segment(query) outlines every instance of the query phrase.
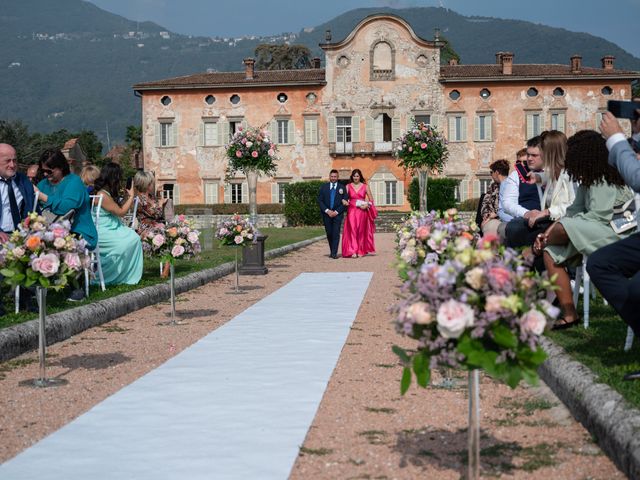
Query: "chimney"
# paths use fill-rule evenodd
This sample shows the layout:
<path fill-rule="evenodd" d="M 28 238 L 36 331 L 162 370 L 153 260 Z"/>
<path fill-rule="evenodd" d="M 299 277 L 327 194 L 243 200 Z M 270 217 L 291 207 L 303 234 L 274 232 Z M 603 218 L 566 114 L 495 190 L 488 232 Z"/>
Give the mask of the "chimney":
<path fill-rule="evenodd" d="M 458 61 L 457 59 L 452 57 L 452 58 L 449 59 L 448 64 L 448 65 L 453 66 L 454 66 L 458 65 Z"/>
<path fill-rule="evenodd" d="M 615 57 L 611 55 L 607 55 L 603 57 L 602 58 L 601 60 L 602 64 L 602 68 L 605 70 L 613 70 L 614 68 L 614 63 Z"/>
<path fill-rule="evenodd" d="M 326 43 L 330 43 L 332 39 L 332 34 L 330 29 L 327 29 L 325 32 L 325 41 Z"/>
<path fill-rule="evenodd" d="M 502 63 L 502 56 L 504 52 L 497 52 L 495 55 L 496 60 L 496 64 L 501 65 Z"/>
<path fill-rule="evenodd" d="M 580 73 L 581 69 L 581 64 L 582 56 L 578 55 L 574 55 L 570 57 L 571 63 L 571 69 L 572 73 Z"/>
<path fill-rule="evenodd" d="M 316 69 L 320 69 L 321 67 L 321 59 L 318 57 L 314 57 L 311 62 L 312 66 L 312 68 Z"/>
<path fill-rule="evenodd" d="M 245 79 L 248 80 L 253 80 L 254 78 L 254 70 L 255 60 L 252 58 L 244 58 L 243 62 L 245 66 Z"/>
<path fill-rule="evenodd" d="M 512 52 L 501 52 L 501 56 L 502 72 L 503 75 L 511 75 L 512 71 L 514 55 Z"/>

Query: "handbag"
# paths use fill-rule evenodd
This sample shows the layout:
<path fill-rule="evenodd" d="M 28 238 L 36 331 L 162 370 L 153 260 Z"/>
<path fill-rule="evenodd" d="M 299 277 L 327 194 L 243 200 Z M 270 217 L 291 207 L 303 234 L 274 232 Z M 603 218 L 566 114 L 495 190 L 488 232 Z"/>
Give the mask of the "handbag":
<path fill-rule="evenodd" d="M 45 219 L 47 224 L 49 225 L 53 223 L 57 223 L 66 220 L 73 224 L 74 219 L 76 210 L 72 209 L 63 215 L 57 215 L 50 210 L 46 209 L 40 213 Z"/>
<path fill-rule="evenodd" d="M 620 234 L 628 232 L 637 228 L 637 220 L 635 199 L 631 199 L 622 205 L 617 207 L 614 207 L 613 212 L 612 220 L 610 221 L 610 225 L 616 234 Z"/>

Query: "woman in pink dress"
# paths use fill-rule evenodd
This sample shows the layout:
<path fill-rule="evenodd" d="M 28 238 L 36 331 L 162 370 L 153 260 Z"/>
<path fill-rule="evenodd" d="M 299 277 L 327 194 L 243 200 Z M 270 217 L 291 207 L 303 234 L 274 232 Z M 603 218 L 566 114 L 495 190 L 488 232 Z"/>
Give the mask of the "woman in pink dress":
<path fill-rule="evenodd" d="M 351 182 L 347 186 L 347 191 L 349 196 L 347 214 L 344 226 L 342 241 L 342 256 L 356 258 L 371 253 L 375 253 L 375 243 L 374 239 L 375 227 L 374 220 L 378 213 L 374 207 L 372 194 L 359 169 L 354 169 L 350 177 Z"/>

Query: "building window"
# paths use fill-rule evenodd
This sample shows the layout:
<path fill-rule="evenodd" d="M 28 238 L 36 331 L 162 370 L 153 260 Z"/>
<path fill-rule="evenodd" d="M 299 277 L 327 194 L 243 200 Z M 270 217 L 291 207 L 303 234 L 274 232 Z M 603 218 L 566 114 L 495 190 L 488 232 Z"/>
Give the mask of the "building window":
<path fill-rule="evenodd" d="M 285 93 L 280 93 L 277 95 L 277 99 L 279 103 L 284 103 L 287 101 L 288 97 Z"/>
<path fill-rule="evenodd" d="M 378 41 L 373 47 L 370 53 L 371 59 L 371 80 L 392 80 L 394 77 L 394 60 L 395 52 L 391 44 L 385 41 Z"/>
<path fill-rule="evenodd" d="M 466 133 L 467 129 L 467 120 L 465 116 L 461 115 L 450 115 L 449 118 L 449 141 L 454 142 L 459 142 L 466 141 L 467 137 Z"/>
<path fill-rule="evenodd" d="M 483 88 L 480 92 L 480 96 L 481 98 L 486 100 L 487 99 L 491 96 L 491 93 L 489 89 Z"/>
<path fill-rule="evenodd" d="M 486 194 L 489 190 L 492 181 L 491 178 L 480 178 L 479 181 L 480 191 L 480 195 Z"/>
<path fill-rule="evenodd" d="M 474 136 L 476 141 L 492 141 L 492 115 L 483 113 L 479 113 L 481 114 L 476 115 L 475 122 L 475 134 Z"/>
<path fill-rule="evenodd" d="M 370 178 L 368 183 L 375 203 L 380 206 L 393 205 L 402 205 L 404 201 L 404 184 L 400 181 L 390 172 L 377 172 Z"/>
<path fill-rule="evenodd" d="M 274 203 L 284 204 L 285 202 L 285 189 L 286 183 L 284 183 L 280 182 L 276 184 L 277 188 L 277 193 L 276 202 Z"/>
<path fill-rule="evenodd" d="M 375 123 L 375 142 L 392 142 L 392 119 L 388 114 L 384 113 L 377 116 L 374 121 Z"/>
<path fill-rule="evenodd" d="M 215 146 L 219 145 L 218 134 L 218 124 L 216 121 L 204 120 L 202 126 L 202 138 L 201 145 L 206 146 Z"/>
<path fill-rule="evenodd" d="M 243 121 L 240 119 L 232 119 L 228 121 L 229 131 L 229 140 L 231 140 L 236 132 L 240 130 L 238 129 L 243 126 Z"/>
<path fill-rule="evenodd" d="M 316 145 L 319 143 L 318 138 L 318 119 L 314 117 L 315 118 L 304 118 L 304 143 L 307 145 Z"/>
<path fill-rule="evenodd" d="M 431 123 L 431 115 L 415 115 L 413 118 L 413 122 L 414 126 L 417 126 L 421 124 L 430 125 Z"/>
<path fill-rule="evenodd" d="M 242 187 L 242 183 L 233 183 L 230 185 L 231 195 L 231 203 L 234 204 L 239 204 L 243 203 Z"/>
<path fill-rule="evenodd" d="M 164 199 L 168 199 L 173 201 L 174 205 L 179 205 L 179 189 L 177 184 L 170 183 L 166 183 L 162 185 L 161 197 Z"/>
<path fill-rule="evenodd" d="M 449 97 L 450 99 L 455 101 L 459 99 L 461 95 L 459 91 L 457 90 L 453 90 L 449 93 Z"/>
<path fill-rule="evenodd" d="M 460 183 L 457 183 L 454 188 L 454 198 L 456 202 L 460 202 L 461 201 L 460 188 Z"/>
<path fill-rule="evenodd" d="M 602 120 L 602 119 L 604 112 L 605 111 L 600 111 L 596 112 L 596 119 L 595 130 L 597 130 L 599 131 Z"/>
<path fill-rule="evenodd" d="M 534 113 L 526 113 L 526 139 L 529 139 L 539 135 L 543 130 L 543 120 L 542 115 L 539 111 Z"/>
<path fill-rule="evenodd" d="M 176 146 L 176 130 L 174 122 L 171 120 L 160 120 L 157 125 L 156 136 L 156 147 L 172 147 Z"/>
<path fill-rule="evenodd" d="M 336 151 L 342 153 L 352 153 L 352 117 L 336 117 Z"/>
<path fill-rule="evenodd" d="M 240 96 L 236 94 L 235 94 L 230 97 L 230 102 L 235 105 L 239 103 L 240 101 Z"/>
<path fill-rule="evenodd" d="M 214 104 L 216 100 L 214 96 L 212 95 L 207 95 L 205 98 L 205 103 L 209 104 L 207 105 L 212 105 Z"/>
<path fill-rule="evenodd" d="M 539 93 L 537 89 L 533 87 L 530 87 L 527 91 L 527 96 L 531 97 L 535 97 L 538 96 L 538 92 Z"/>
<path fill-rule="evenodd" d="M 218 183 L 211 181 L 204 181 L 204 204 L 218 204 Z"/>
<path fill-rule="evenodd" d="M 167 106 L 171 104 L 172 100 L 169 96 L 163 96 L 160 101 L 162 105 Z"/>
<path fill-rule="evenodd" d="M 607 86 L 606 86 L 601 89 L 601 93 L 604 95 L 611 95 L 613 94 L 613 90 L 611 87 Z"/>
<path fill-rule="evenodd" d="M 565 112 L 551 112 L 550 119 L 551 120 L 550 125 L 551 130 L 556 130 L 565 133 Z"/>
<path fill-rule="evenodd" d="M 277 144 L 286 144 L 290 143 L 289 140 L 289 120 L 283 119 L 285 120 L 277 120 Z"/>
<path fill-rule="evenodd" d="M 397 181 L 385 181 L 385 203 L 388 205 L 394 205 L 398 204 L 397 199 Z"/>
<path fill-rule="evenodd" d="M 553 90 L 553 95 L 557 97 L 563 97 L 565 93 L 565 91 L 560 87 L 558 87 Z"/>

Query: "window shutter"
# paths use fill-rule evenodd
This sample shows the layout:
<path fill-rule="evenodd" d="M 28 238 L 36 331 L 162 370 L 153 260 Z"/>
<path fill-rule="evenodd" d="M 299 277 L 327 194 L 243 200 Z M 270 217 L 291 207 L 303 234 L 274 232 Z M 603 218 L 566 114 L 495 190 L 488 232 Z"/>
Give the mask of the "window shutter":
<path fill-rule="evenodd" d="M 456 126 L 455 117 L 449 117 L 448 121 L 449 125 L 449 141 L 456 141 Z"/>
<path fill-rule="evenodd" d="M 359 116 L 355 116 L 353 117 L 352 118 L 352 143 L 356 143 L 360 142 L 360 118 Z"/>
<path fill-rule="evenodd" d="M 378 186 L 378 182 L 376 181 L 371 181 L 371 179 L 370 179 L 368 184 L 375 204 L 379 206 L 377 195 Z"/>
<path fill-rule="evenodd" d="M 401 135 L 400 120 L 397 116 L 396 118 L 392 118 L 392 141 L 394 141 L 398 139 Z"/>
<path fill-rule="evenodd" d="M 440 127 L 439 126 L 439 116 L 435 114 L 431 114 L 430 117 L 430 121 L 432 126 L 436 128 Z"/>
<path fill-rule="evenodd" d="M 155 125 L 155 147 L 160 147 L 161 145 L 161 125 L 158 121 Z"/>
<path fill-rule="evenodd" d="M 473 180 L 473 194 L 472 198 L 478 198 L 480 195 L 480 181 L 476 179 L 477 180 Z"/>
<path fill-rule="evenodd" d="M 248 121 L 247 123 L 246 119 L 242 119 L 241 121 L 241 125 L 244 131 L 245 130 L 248 128 Z"/>
<path fill-rule="evenodd" d="M 493 140 L 492 133 L 492 124 L 493 116 L 488 114 L 485 118 L 485 134 L 486 140 L 491 141 Z"/>
<path fill-rule="evenodd" d="M 174 205 L 179 205 L 180 203 L 180 186 L 176 183 L 173 188 L 173 201 Z"/>
<path fill-rule="evenodd" d="M 271 186 L 271 203 L 279 203 L 279 198 L 278 192 L 279 194 L 278 187 L 278 183 L 272 183 Z"/>
<path fill-rule="evenodd" d="M 269 129 L 271 137 L 272 142 L 275 143 L 281 143 L 279 142 L 278 131 L 278 123 L 276 120 L 272 120 L 269 124 Z"/>
<path fill-rule="evenodd" d="M 232 203 L 231 192 L 231 185 L 225 182 L 224 187 L 224 203 L 226 204 L 230 204 Z"/>
<path fill-rule="evenodd" d="M 371 117 L 367 115 L 365 118 L 365 142 L 373 142 L 375 137 L 374 136 L 374 119 Z"/>
<path fill-rule="evenodd" d="M 480 123 L 483 119 L 478 115 L 476 115 L 474 119 L 474 140 L 477 141 L 481 140 L 480 135 Z"/>
<path fill-rule="evenodd" d="M 562 132 L 563 133 L 565 133 L 565 114 L 563 113 L 558 113 L 557 119 L 558 125 L 558 130 Z"/>
<path fill-rule="evenodd" d="M 376 182 L 375 182 L 377 186 L 377 191 L 375 197 L 374 195 L 375 203 L 378 205 L 386 205 L 386 185 L 384 181 L 378 181 Z"/>
<path fill-rule="evenodd" d="M 377 142 L 382 142 L 383 140 L 383 115 L 378 115 L 374 120 L 374 141 Z"/>
<path fill-rule="evenodd" d="M 545 128 L 544 114 L 543 116 L 541 112 L 539 115 L 539 119 L 540 131 L 536 133 L 538 134 L 542 133 L 545 130 L 546 126 Z"/>
<path fill-rule="evenodd" d="M 331 116 L 328 119 L 328 142 L 331 143 L 335 143 L 336 141 L 336 121 L 335 117 Z"/>
<path fill-rule="evenodd" d="M 531 114 L 526 114 L 526 140 L 528 140 L 534 137 L 533 126 L 533 115 Z"/>
<path fill-rule="evenodd" d="M 198 145 L 200 146 L 204 146 L 205 144 L 205 126 L 206 128 L 205 122 L 203 122 L 200 124 L 199 133 L 199 141 Z"/>
<path fill-rule="evenodd" d="M 467 139 L 467 120 L 466 116 L 462 116 L 461 119 L 461 125 L 460 140 L 462 141 L 466 141 Z"/>
<path fill-rule="evenodd" d="M 309 145 L 307 144 L 312 144 L 312 132 L 311 134 L 312 126 L 311 124 L 312 120 L 311 119 L 305 118 L 303 122 L 304 128 L 304 144 Z"/>
<path fill-rule="evenodd" d="M 288 123 L 288 144 L 295 144 L 295 124 L 293 120 L 289 120 Z"/>
<path fill-rule="evenodd" d="M 396 182 L 397 194 L 397 204 L 399 205 L 403 205 L 405 200 L 404 199 L 404 182 L 402 181 L 398 181 Z"/>
<path fill-rule="evenodd" d="M 318 124 L 318 120 L 317 118 L 313 118 L 309 121 L 311 121 L 311 143 L 313 144 L 317 144 L 319 143 Z"/>
<path fill-rule="evenodd" d="M 407 130 L 412 129 L 416 122 L 415 117 L 416 116 L 411 115 L 409 115 L 407 122 L 408 120 Z"/>
<path fill-rule="evenodd" d="M 248 195 L 248 184 L 247 182 L 243 182 L 241 188 L 241 194 L 242 198 L 241 199 L 241 203 L 247 203 L 249 202 Z"/>
<path fill-rule="evenodd" d="M 172 123 L 171 124 L 170 128 L 171 136 L 171 146 L 176 146 L 178 145 L 177 138 L 177 127 L 175 123 L 176 122 Z"/>
<path fill-rule="evenodd" d="M 603 112 L 596 112 L 596 127 L 595 125 L 596 130 L 599 130 L 602 120 Z"/>
<path fill-rule="evenodd" d="M 464 179 L 460 181 L 460 200 L 463 201 L 468 199 L 468 181 Z"/>

